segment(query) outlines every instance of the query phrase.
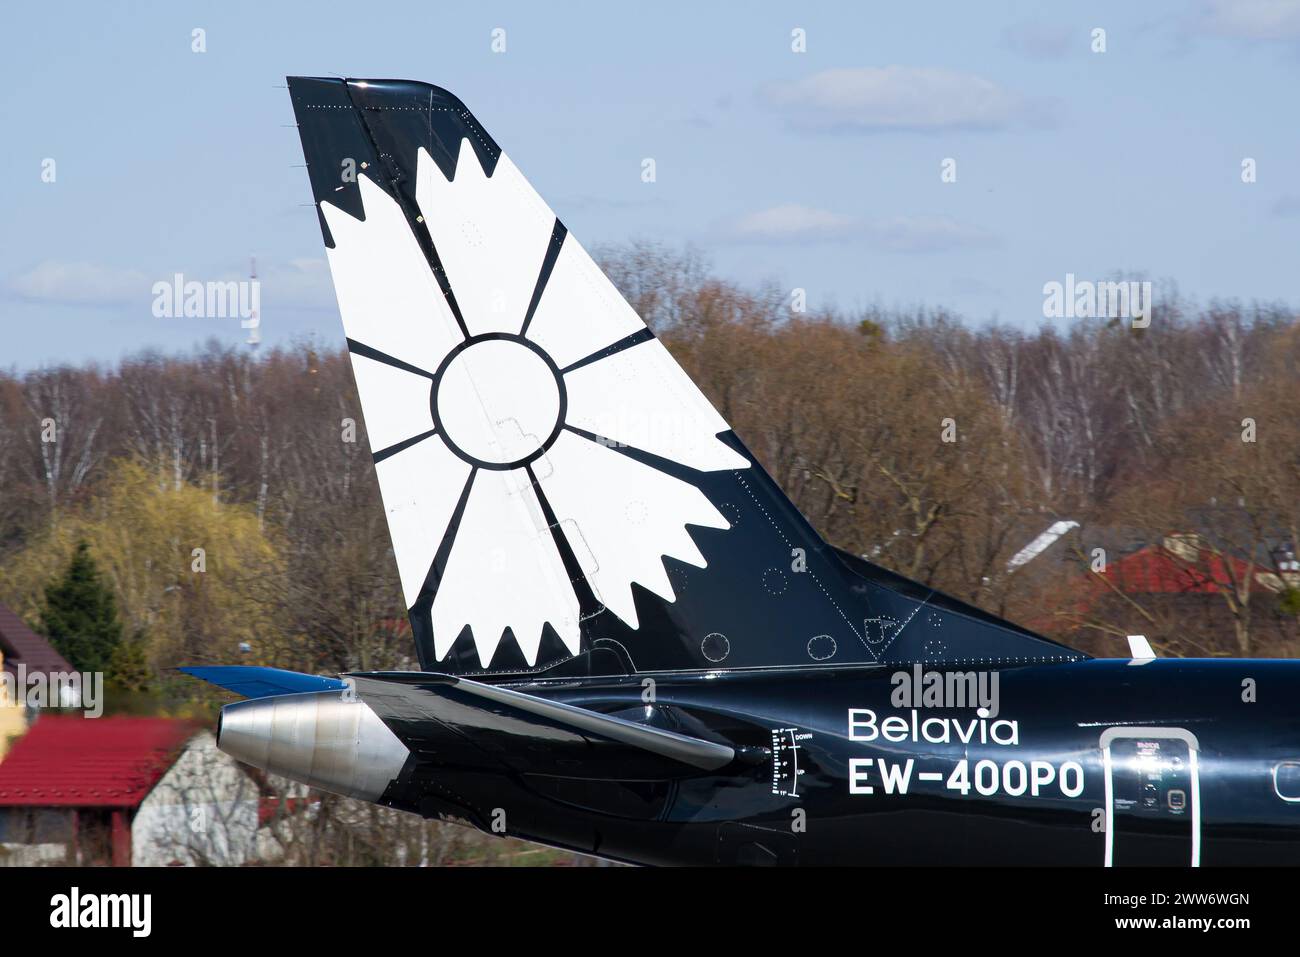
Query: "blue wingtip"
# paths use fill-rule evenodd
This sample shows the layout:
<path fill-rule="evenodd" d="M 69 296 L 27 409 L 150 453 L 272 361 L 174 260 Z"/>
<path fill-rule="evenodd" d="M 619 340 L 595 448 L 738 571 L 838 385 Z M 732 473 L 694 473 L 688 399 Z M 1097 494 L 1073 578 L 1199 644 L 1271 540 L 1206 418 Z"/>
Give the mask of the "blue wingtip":
<path fill-rule="evenodd" d="M 318 675 L 311 675 L 275 668 L 256 666 L 184 666 L 178 670 L 247 698 L 257 698 L 279 695 L 344 689 L 346 685 L 342 680 Z"/>

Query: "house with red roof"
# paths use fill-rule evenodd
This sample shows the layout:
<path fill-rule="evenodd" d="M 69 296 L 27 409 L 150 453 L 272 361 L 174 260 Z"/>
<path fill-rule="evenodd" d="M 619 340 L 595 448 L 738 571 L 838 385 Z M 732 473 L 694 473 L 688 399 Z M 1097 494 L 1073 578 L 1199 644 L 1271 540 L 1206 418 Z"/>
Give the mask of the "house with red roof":
<path fill-rule="evenodd" d="M 1248 608 L 1252 653 L 1293 654 L 1297 646 L 1297 624 L 1294 614 L 1286 614 L 1278 602 L 1290 590 L 1300 589 L 1300 567 L 1291 544 L 1261 543 L 1250 561 L 1226 548 L 1215 548 L 1206 536 L 1187 532 L 1165 536 L 1155 543 L 1144 543 L 1106 562 L 1100 572 L 1076 561 L 1071 574 L 1061 576 L 1042 604 L 1056 610 L 1031 626 L 1060 633 L 1062 620 L 1071 624 L 1063 639 L 1095 653 L 1127 654 L 1124 633 L 1145 634 L 1181 654 L 1242 653 L 1235 643 L 1234 609 Z M 1087 543 L 1105 540 L 1103 530 L 1093 532 Z M 1082 643 L 1090 639 L 1096 643 L 1090 648 Z"/>
<path fill-rule="evenodd" d="M 204 864 L 239 865 L 254 854 L 261 798 L 257 785 L 232 758 L 217 750 L 212 734 L 189 721 L 154 717 L 99 717 L 47 714 L 36 720 L 0 763 L 0 864 L 139 865 Z"/>

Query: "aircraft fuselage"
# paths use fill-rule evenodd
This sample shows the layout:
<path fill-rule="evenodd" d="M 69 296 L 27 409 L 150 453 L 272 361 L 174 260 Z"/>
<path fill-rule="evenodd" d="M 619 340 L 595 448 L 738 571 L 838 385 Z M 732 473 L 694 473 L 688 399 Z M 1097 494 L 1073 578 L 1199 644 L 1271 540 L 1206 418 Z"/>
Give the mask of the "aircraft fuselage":
<path fill-rule="evenodd" d="M 466 819 L 486 829 L 631 862 L 654 864 L 945 864 L 1174 865 L 1279 864 L 1300 862 L 1300 721 L 1293 704 L 1300 696 L 1300 664 L 1288 661 L 1104 660 L 995 669 L 998 700 L 993 714 L 908 700 L 913 665 L 650 675 L 512 684 L 530 694 L 726 743 L 737 749 L 737 760 L 718 771 L 678 777 L 613 777 L 575 766 L 571 775 L 529 773 L 526 755 L 547 746 L 545 734 L 519 741 L 517 727 L 496 773 L 448 748 L 449 727 L 437 722 L 405 737 L 414 757 L 381 802 L 423 814 Z"/>

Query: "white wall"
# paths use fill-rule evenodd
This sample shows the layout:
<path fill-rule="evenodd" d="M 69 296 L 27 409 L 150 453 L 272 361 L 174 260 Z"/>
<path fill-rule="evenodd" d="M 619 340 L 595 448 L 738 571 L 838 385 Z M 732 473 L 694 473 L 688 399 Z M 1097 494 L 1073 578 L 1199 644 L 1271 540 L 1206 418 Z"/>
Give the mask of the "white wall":
<path fill-rule="evenodd" d="M 141 804 L 132 824 L 132 864 L 138 866 L 160 866 L 169 864 L 238 866 L 254 856 L 258 820 L 259 794 L 253 781 L 241 770 L 233 758 L 217 750 L 214 735 L 203 730 L 186 742 L 185 750 Z"/>

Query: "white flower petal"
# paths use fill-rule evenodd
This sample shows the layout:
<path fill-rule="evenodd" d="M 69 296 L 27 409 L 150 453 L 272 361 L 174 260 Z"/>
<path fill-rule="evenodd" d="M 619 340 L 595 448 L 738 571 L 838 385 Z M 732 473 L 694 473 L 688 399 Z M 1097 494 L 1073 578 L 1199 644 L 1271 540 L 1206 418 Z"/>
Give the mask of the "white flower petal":
<path fill-rule="evenodd" d="M 686 523 L 723 529 L 731 526 L 698 488 L 565 430 L 545 455 L 547 467 L 537 469 L 539 483 L 580 562 L 586 550 L 594 560 L 595 569 L 584 566 L 586 576 L 603 605 L 633 628 L 640 627 L 630 585 L 634 581 L 668 601 L 676 600 L 661 557 L 667 555 L 704 568 L 706 562 L 684 527 Z"/>
<path fill-rule="evenodd" d="M 749 468 L 749 461 L 716 438 L 716 434 L 730 428 L 658 340 L 650 340 L 568 372 L 564 377 L 568 395 L 567 424 L 703 471 Z"/>
<path fill-rule="evenodd" d="M 432 384 L 430 379 L 354 353 L 351 359 L 372 452 L 377 452 L 433 429 L 430 399 Z"/>
<path fill-rule="evenodd" d="M 471 336 L 494 331 L 520 332 L 548 247 L 556 218 L 504 153 L 500 155 L 491 178 L 487 177 L 468 139 L 462 139 L 454 180 L 448 180 L 423 147 L 418 151 L 416 199 Z"/>
<path fill-rule="evenodd" d="M 506 626 L 510 626 L 530 666 L 536 661 L 543 625 L 549 621 L 571 653 L 578 653 L 580 606 L 525 470 L 497 471 L 478 469 L 433 605 L 432 614 L 436 658 L 443 659 L 466 623 L 471 625 L 481 665 L 488 667 Z"/>
<path fill-rule="evenodd" d="M 444 355 L 464 338 L 427 262 L 414 237 L 398 204 L 365 175 L 357 177 L 366 219 L 360 220 L 325 202 L 320 207 L 336 246 L 327 252 L 341 315 L 348 337 L 433 374 Z"/>
<path fill-rule="evenodd" d="M 561 369 L 645 328 L 644 323 L 574 237 L 569 233 L 565 238 L 526 335 L 545 349 Z"/>
<path fill-rule="evenodd" d="M 404 595 L 408 608 L 415 604 L 471 471 L 471 466 L 453 454 L 437 436 L 431 436 L 375 464 L 376 471 L 384 504 Z"/>

